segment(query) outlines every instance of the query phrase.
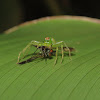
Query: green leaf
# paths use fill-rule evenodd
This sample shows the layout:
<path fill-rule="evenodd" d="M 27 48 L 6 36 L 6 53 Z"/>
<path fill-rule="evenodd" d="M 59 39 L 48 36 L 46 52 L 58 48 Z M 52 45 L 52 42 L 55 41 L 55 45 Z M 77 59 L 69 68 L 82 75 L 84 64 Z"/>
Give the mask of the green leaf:
<path fill-rule="evenodd" d="M 70 17 L 65 16 L 61 17 L 57 17 L 45 18 L 26 23 L 19 26 L 12 28 L 6 32 L 10 34 L 1 34 L 0 37 L 0 100 L 100 100 L 100 27 L 99 20 L 97 20 L 89 18 L 82 17 Z M 60 63 L 61 59 L 61 56 L 58 57 L 57 65 L 53 66 L 55 58 L 45 60 L 40 58 L 29 63 L 21 65 L 16 64 L 18 55 L 21 50 L 32 40 L 43 41 L 45 37 L 52 37 L 57 41 L 65 41 L 69 47 L 74 47 L 76 50 L 76 52 L 73 52 L 72 59 L 71 61 L 68 56 L 64 56 L 64 60 L 62 64 Z M 32 48 L 33 52 L 37 49 L 36 48 Z"/>

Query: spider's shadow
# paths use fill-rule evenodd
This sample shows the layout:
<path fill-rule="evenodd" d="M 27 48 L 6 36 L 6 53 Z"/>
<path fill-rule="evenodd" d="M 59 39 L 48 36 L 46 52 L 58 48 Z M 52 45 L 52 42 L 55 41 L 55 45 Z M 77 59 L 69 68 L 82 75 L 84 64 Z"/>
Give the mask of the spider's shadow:
<path fill-rule="evenodd" d="M 33 54 L 34 53 L 30 54 L 29 54 L 24 57 L 25 58 L 26 58 L 30 56 L 32 56 L 26 60 L 20 62 L 17 64 L 22 64 L 20 65 L 24 64 L 32 62 L 32 61 L 37 59 L 40 61 L 41 61 L 45 59 L 46 63 L 47 61 L 47 59 L 52 59 L 54 57 L 49 56 L 51 57 L 41 57 L 43 56 L 37 57 L 38 56 L 34 57 Z M 39 59 L 40 57 L 42 59 L 40 60 Z M 36 54 L 35 52 L 34 55 Z"/>
<path fill-rule="evenodd" d="M 52 56 L 44 57 L 40 56 L 42 57 L 36 57 L 38 56 L 34 57 L 33 54 L 33 53 L 27 55 L 23 58 L 26 58 L 30 56 L 32 56 L 26 60 L 20 62 L 17 64 L 22 64 L 20 65 L 32 62 L 32 61 L 40 58 L 42 59 L 38 61 L 46 60 L 45 61 L 47 64 L 47 59 L 53 59 L 53 55 L 54 57 L 55 55 L 54 53 Z M 69 56 L 69 54 L 68 53 L 64 53 L 64 56 Z M 75 56 L 75 54 L 73 53 L 71 53 L 71 56 Z M 57 55 L 60 56 L 62 56 L 62 54 Z M 37 53 L 34 53 L 35 56 Z"/>
<path fill-rule="evenodd" d="M 69 54 L 68 53 L 64 53 L 64 56 L 69 56 Z M 75 54 L 73 53 L 71 53 L 71 56 L 75 56 Z"/>

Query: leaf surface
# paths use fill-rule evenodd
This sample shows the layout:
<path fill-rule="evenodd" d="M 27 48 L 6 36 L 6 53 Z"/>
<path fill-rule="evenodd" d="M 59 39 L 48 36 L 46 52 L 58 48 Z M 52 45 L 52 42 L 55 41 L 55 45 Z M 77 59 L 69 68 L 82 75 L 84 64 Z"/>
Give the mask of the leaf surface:
<path fill-rule="evenodd" d="M 100 46 L 100 24 L 95 22 L 91 20 L 91 21 L 70 18 L 70 19 L 60 17 L 58 18 L 54 18 L 43 20 L 38 21 L 36 22 L 34 21 L 27 24 L 18 26 L 16 29 L 8 34 L 4 34 L 0 35 L 0 100 L 100 100 Z M 61 58 L 61 56 L 58 56 L 58 60 L 56 65 L 54 66 L 53 67 L 55 58 L 54 56 L 52 59 L 47 59 L 47 61 L 44 59 L 38 59 L 26 64 L 20 65 L 16 64 L 18 55 L 28 43 L 32 41 L 32 40 L 43 41 L 45 37 L 52 37 L 57 41 L 65 41 L 69 47 L 74 47 L 76 50 L 76 52 L 73 52 L 72 59 L 71 61 L 68 56 L 64 56 L 64 60 L 62 64 L 60 64 Z M 37 48 L 32 48 L 31 50 L 33 53 L 36 49 Z"/>

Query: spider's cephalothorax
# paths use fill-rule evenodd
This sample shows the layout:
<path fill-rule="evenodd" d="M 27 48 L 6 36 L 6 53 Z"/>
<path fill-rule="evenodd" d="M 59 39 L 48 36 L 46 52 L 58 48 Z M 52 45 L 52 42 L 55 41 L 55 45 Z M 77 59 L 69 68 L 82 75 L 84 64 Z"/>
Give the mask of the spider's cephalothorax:
<path fill-rule="evenodd" d="M 29 43 L 23 50 L 23 51 L 20 52 L 18 58 L 18 63 L 19 63 L 21 62 L 19 61 L 25 57 L 23 56 L 23 58 L 20 58 L 20 55 L 23 54 L 24 55 L 25 53 L 26 50 L 32 46 L 33 46 L 40 50 L 40 54 L 44 57 L 52 56 L 52 53 L 55 52 L 56 57 L 54 65 L 55 63 L 56 65 L 57 60 L 58 50 L 60 50 L 62 55 L 61 63 L 63 61 L 64 53 L 65 52 L 69 52 L 69 57 L 71 57 L 71 53 L 70 52 L 74 50 L 73 48 L 69 48 L 64 41 L 62 41 L 56 42 L 54 38 L 46 37 L 44 41 L 45 42 L 34 41 L 34 40 Z"/>

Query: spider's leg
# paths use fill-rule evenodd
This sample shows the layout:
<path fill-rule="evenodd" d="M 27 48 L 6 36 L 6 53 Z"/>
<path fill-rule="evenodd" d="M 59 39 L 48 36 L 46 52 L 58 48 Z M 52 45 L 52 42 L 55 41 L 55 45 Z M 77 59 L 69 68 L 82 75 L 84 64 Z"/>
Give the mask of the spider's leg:
<path fill-rule="evenodd" d="M 65 47 L 68 49 L 69 55 L 70 60 L 71 58 L 71 52 L 69 48 L 68 47 L 64 41 L 64 43 Z"/>
<path fill-rule="evenodd" d="M 34 51 L 33 56 L 35 54 L 38 49 L 38 48 Z"/>
<path fill-rule="evenodd" d="M 44 58 L 44 49 L 41 45 L 40 50 L 40 51 Z"/>
<path fill-rule="evenodd" d="M 24 54 L 27 49 L 30 49 L 30 44 L 28 44 L 19 54 L 17 63 L 21 62 L 19 61 L 22 60 L 25 56 L 25 54 Z M 20 57 L 22 53 L 23 55 L 23 57 L 21 59 Z"/>
<path fill-rule="evenodd" d="M 19 54 L 17 63 L 19 63 L 20 59 L 21 51 Z"/>
<path fill-rule="evenodd" d="M 26 56 L 24 55 L 28 55 L 27 54 L 30 49 L 30 45 L 27 49 L 27 52 L 26 49 L 23 53 L 23 58 L 22 59 Z M 26 50 L 26 54 L 25 52 Z"/>
<path fill-rule="evenodd" d="M 54 66 L 57 62 L 58 51 L 58 47 L 56 47 L 56 58 L 54 64 Z"/>
<path fill-rule="evenodd" d="M 61 63 L 62 63 L 64 55 L 63 49 L 63 45 L 61 43 L 61 50 L 62 56 Z"/>
<path fill-rule="evenodd" d="M 26 50 L 30 48 L 30 47 L 35 45 L 39 46 L 41 43 L 42 42 L 35 41 L 31 41 L 19 54 L 17 63 L 21 62 L 19 61 L 23 59 L 24 59 Z M 21 54 L 23 54 L 23 57 L 21 59 Z"/>
<path fill-rule="evenodd" d="M 46 58 L 47 56 L 46 49 L 44 47 L 44 54 Z"/>
<path fill-rule="evenodd" d="M 45 48 L 44 49 L 44 55 L 45 61 L 47 64 L 47 52 Z"/>

